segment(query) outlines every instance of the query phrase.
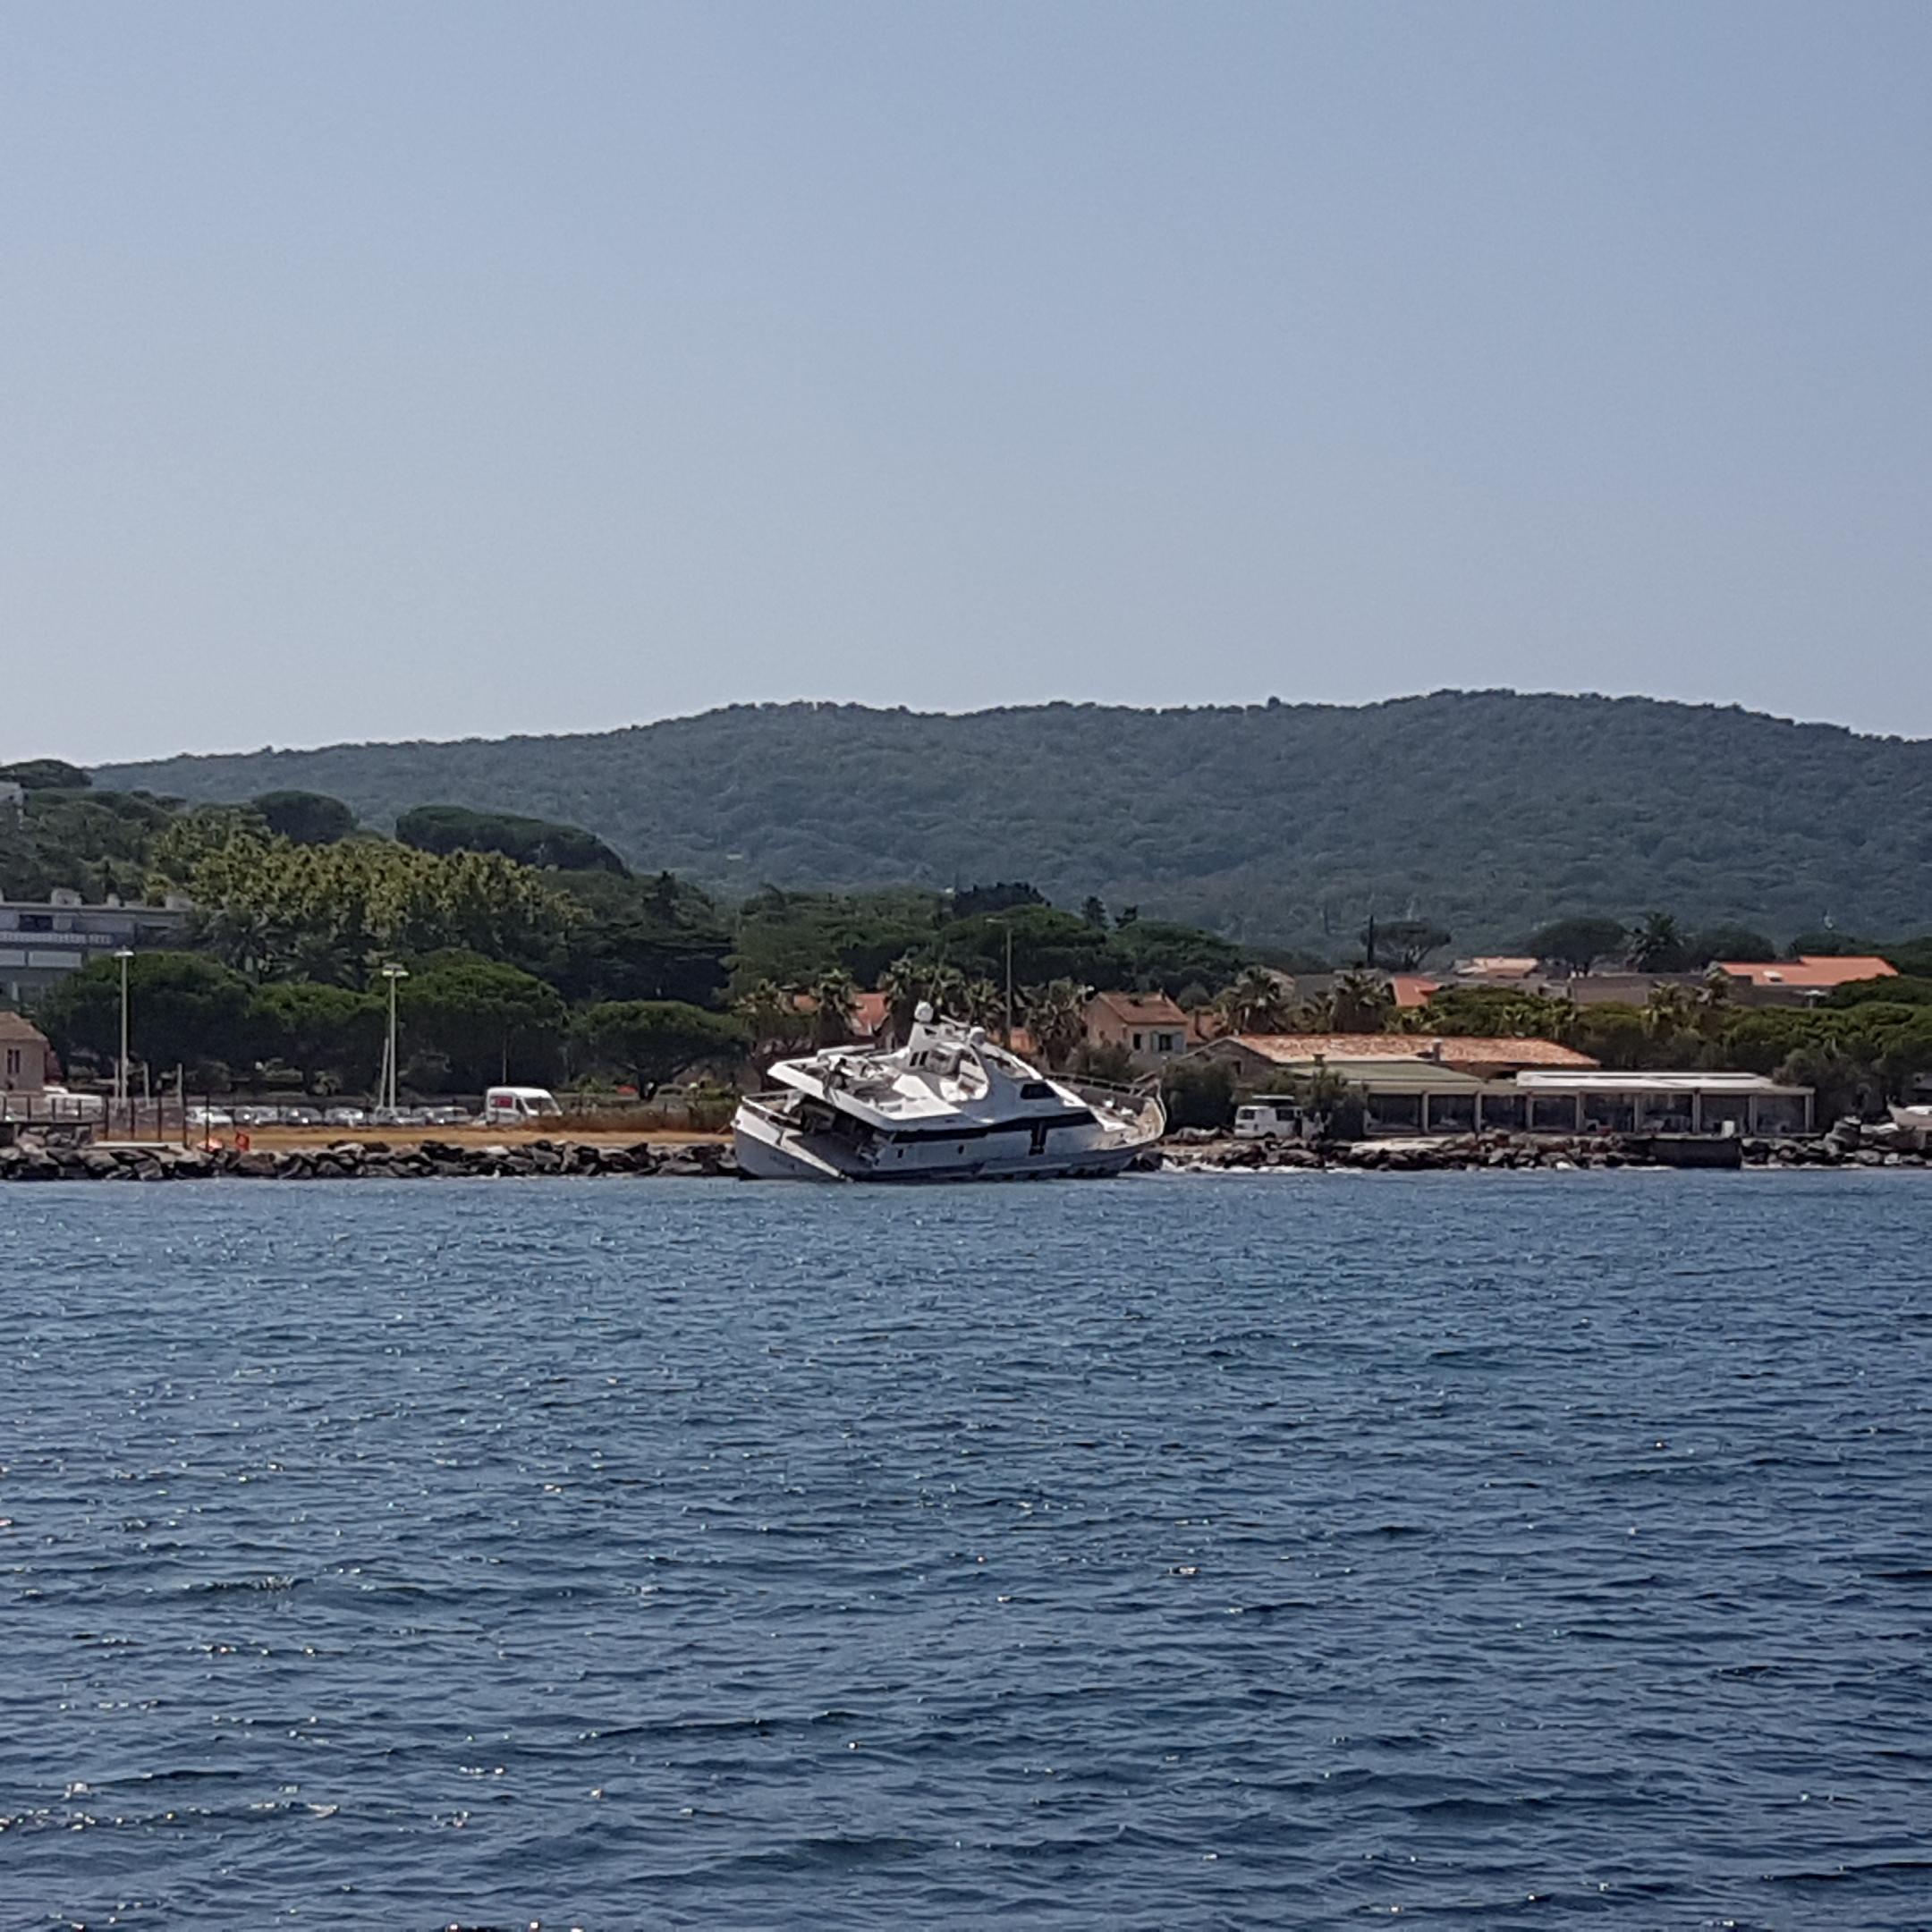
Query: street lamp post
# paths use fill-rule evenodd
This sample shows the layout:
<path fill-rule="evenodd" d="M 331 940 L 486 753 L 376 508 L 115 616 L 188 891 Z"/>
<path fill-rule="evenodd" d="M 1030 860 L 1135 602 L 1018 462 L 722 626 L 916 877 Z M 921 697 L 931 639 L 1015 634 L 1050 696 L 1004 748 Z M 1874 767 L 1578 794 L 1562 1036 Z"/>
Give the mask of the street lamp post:
<path fill-rule="evenodd" d="M 400 980 L 408 977 L 407 969 L 396 964 L 387 963 L 380 969 L 388 987 L 388 1029 L 386 1063 L 387 1093 L 384 1104 L 393 1114 L 397 1106 L 397 988 Z"/>
<path fill-rule="evenodd" d="M 115 1097 L 117 1107 L 124 1113 L 129 1097 L 130 1053 L 130 1010 L 129 962 L 133 955 L 131 949 L 123 947 L 116 950 L 113 956 L 120 962 L 120 1004 L 119 1053 L 116 1068 Z"/>

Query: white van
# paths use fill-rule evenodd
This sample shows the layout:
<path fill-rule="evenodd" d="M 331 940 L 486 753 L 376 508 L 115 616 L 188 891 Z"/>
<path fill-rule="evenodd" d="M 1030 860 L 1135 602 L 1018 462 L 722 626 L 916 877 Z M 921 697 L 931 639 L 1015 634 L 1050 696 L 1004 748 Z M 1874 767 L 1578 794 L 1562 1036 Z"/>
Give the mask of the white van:
<path fill-rule="evenodd" d="M 563 1109 L 550 1090 L 529 1087 L 501 1086 L 491 1088 L 486 1092 L 482 1122 L 487 1127 L 530 1126 L 560 1122 L 563 1117 Z"/>
<path fill-rule="evenodd" d="M 1237 1106 L 1232 1134 L 1236 1138 L 1298 1138 L 1304 1132 L 1304 1114 L 1301 1104 L 1293 1097 L 1263 1097 Z"/>

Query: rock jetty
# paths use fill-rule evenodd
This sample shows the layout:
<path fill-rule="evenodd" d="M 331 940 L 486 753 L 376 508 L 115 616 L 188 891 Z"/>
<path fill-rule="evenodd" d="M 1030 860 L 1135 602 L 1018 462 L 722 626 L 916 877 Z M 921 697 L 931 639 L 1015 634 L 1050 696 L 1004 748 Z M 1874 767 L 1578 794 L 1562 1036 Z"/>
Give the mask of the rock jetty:
<path fill-rule="evenodd" d="M 1433 1139 L 1306 1143 L 1269 1140 L 1238 1140 L 1208 1131 L 1183 1130 L 1169 1138 L 1147 1164 L 1166 1173 L 1284 1169 L 1406 1172 L 1489 1169 L 1546 1169 L 1718 1165 L 1715 1160 L 1671 1158 L 1656 1136 L 1606 1134 L 1556 1138 L 1497 1132 Z M 1932 1157 L 1895 1129 L 1844 1120 L 1824 1134 L 1802 1139 L 1745 1139 L 1734 1144 L 1736 1165 L 1769 1168 L 1922 1167 L 1932 1165 Z M 1695 1151 L 1713 1153 L 1726 1144 L 1707 1140 Z"/>
<path fill-rule="evenodd" d="M 735 1157 L 722 1142 L 618 1146 L 544 1140 L 522 1143 L 472 1146 L 431 1140 L 406 1146 L 350 1140 L 326 1146 L 243 1152 L 230 1148 L 206 1150 L 191 1147 L 46 1146 L 29 1141 L 0 1148 L 0 1181 L 164 1181 L 218 1178 L 281 1180 L 493 1178 L 547 1175 L 723 1177 L 737 1174 Z"/>
<path fill-rule="evenodd" d="M 299 1181 L 350 1179 L 414 1180 L 555 1176 L 731 1178 L 740 1174 L 733 1150 L 722 1141 L 610 1145 L 554 1140 L 478 1146 L 433 1140 L 395 1147 L 377 1140 L 258 1151 L 170 1146 L 55 1146 L 25 1139 L 0 1148 L 0 1181 L 157 1182 L 223 1178 Z M 1433 1139 L 1309 1143 L 1233 1137 L 1184 1129 L 1139 1158 L 1136 1171 L 1173 1173 L 1265 1170 L 1415 1172 L 1488 1169 L 1610 1168 L 1711 1163 L 1667 1158 L 1653 1137 L 1606 1135 L 1550 1138 L 1495 1133 Z M 1846 1120 L 1820 1136 L 1800 1140 L 1746 1140 L 1735 1144 L 1737 1165 L 1785 1169 L 1932 1167 L 1932 1155 L 1896 1131 Z"/>

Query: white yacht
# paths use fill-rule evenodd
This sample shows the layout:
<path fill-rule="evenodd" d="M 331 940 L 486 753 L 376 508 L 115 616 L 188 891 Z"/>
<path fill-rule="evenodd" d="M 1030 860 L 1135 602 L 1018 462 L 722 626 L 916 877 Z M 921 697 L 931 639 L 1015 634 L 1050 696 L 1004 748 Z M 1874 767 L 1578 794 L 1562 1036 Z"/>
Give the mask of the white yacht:
<path fill-rule="evenodd" d="M 1158 1096 L 1055 1080 L 989 1039 L 982 1029 L 941 1020 L 922 1002 L 905 1045 L 889 1052 L 864 1046 L 835 1047 L 772 1066 L 776 1089 L 745 1097 L 734 1120 L 735 1155 L 745 1175 L 773 1179 L 922 1182 L 1063 1177 L 1117 1174 L 1161 1137 L 1166 1120 Z"/>

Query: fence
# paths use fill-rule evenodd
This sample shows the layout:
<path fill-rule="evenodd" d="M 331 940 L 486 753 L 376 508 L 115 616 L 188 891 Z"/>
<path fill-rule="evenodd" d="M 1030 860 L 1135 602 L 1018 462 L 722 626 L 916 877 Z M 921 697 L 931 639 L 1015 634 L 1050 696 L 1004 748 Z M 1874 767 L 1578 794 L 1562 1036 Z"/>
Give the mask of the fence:
<path fill-rule="evenodd" d="M 98 1096 L 45 1091 L 33 1093 L 0 1092 L 0 1122 L 27 1125 L 98 1123 L 103 1116 L 104 1103 Z"/>
<path fill-rule="evenodd" d="M 649 1100 L 589 1093 L 565 1093 L 558 1097 L 567 1127 L 584 1131 L 614 1132 L 655 1131 L 714 1132 L 729 1125 L 739 1098 L 734 1090 L 715 1089 L 660 1095 Z"/>
<path fill-rule="evenodd" d="M 191 1140 L 184 1104 L 179 1097 L 132 1099 L 122 1102 L 106 1100 L 95 1126 L 95 1138 L 103 1140 L 154 1143 L 170 1142 L 186 1144 Z"/>

